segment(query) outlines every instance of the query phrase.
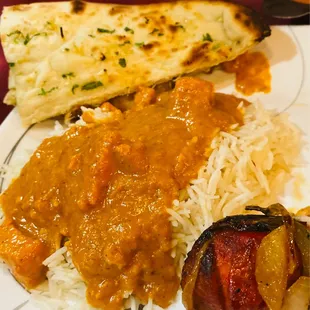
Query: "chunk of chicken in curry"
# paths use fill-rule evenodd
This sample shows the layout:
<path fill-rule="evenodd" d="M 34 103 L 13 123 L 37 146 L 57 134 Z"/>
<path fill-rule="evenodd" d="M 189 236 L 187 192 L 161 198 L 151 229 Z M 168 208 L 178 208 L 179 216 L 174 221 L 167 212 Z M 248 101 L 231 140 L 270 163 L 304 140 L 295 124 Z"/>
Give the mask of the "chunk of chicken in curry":
<path fill-rule="evenodd" d="M 229 131 L 232 124 L 242 124 L 242 114 L 238 106 L 242 100 L 232 96 L 215 93 L 211 83 L 191 77 L 177 79 L 174 89 L 158 93 L 152 88 L 142 87 L 136 95 L 132 108 L 123 113 L 110 105 L 113 117 L 104 122 L 72 127 L 60 136 L 45 139 L 16 178 L 1 196 L 0 201 L 5 214 L 5 221 L 0 228 L 0 256 L 10 267 L 15 278 L 27 288 L 33 288 L 44 280 L 47 268 L 42 265 L 43 260 L 61 247 L 64 237 L 75 265 L 87 286 L 87 299 L 92 306 L 107 309 L 121 309 L 125 293 L 130 292 L 145 304 L 150 298 L 161 307 L 167 307 L 173 300 L 179 287 L 179 279 L 171 253 L 172 241 L 172 230 L 167 209 L 172 206 L 172 202 L 197 174 L 206 157 L 211 141 L 220 130 Z"/>

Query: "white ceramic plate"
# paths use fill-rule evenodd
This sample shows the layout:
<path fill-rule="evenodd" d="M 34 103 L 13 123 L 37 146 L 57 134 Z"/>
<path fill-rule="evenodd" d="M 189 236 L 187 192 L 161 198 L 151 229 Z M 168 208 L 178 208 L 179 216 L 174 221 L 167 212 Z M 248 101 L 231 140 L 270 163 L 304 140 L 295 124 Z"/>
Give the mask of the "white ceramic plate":
<path fill-rule="evenodd" d="M 268 94 L 256 94 L 247 100 L 260 100 L 267 109 L 275 110 L 275 113 L 288 113 L 292 121 L 300 127 L 304 134 L 304 141 L 303 154 L 306 162 L 304 166 L 300 167 L 300 174 L 304 177 L 305 181 L 301 189 L 302 197 L 298 199 L 294 197 L 291 184 L 287 185 L 286 196 L 278 198 L 288 208 L 295 207 L 300 208 L 310 205 L 310 166 L 307 162 L 310 158 L 310 150 L 308 144 L 310 144 L 310 26 L 274 27 L 271 36 L 254 49 L 265 52 L 271 64 L 272 82 L 272 92 Z M 53 128 L 54 121 L 49 121 L 26 128 L 22 127 L 17 111 L 13 110 L 0 128 L 0 163 L 7 163 L 11 164 L 18 163 L 23 152 L 34 149 Z M 28 294 L 14 279 L 7 270 L 0 270 L 0 309 L 5 310 L 15 310 L 19 309 L 28 310 L 34 309 L 28 302 Z M 214 82 L 216 86 L 216 90 L 227 93 L 234 93 L 234 76 L 220 72 L 215 72 L 205 78 Z M 184 309 L 179 301 L 170 308 L 172 309 Z M 0 192 L 8 185 L 0 180 Z"/>

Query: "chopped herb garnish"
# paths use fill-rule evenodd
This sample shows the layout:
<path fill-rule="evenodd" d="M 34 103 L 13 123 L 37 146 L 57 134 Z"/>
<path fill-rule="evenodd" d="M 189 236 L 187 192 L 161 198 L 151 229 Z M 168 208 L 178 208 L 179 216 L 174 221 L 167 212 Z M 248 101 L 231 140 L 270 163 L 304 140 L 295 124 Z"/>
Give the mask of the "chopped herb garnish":
<path fill-rule="evenodd" d="M 67 52 L 71 50 L 68 48 L 63 49 Z"/>
<path fill-rule="evenodd" d="M 103 86 L 102 82 L 98 81 L 94 81 L 83 85 L 81 89 L 84 90 L 91 90 L 97 88 L 101 86 Z"/>
<path fill-rule="evenodd" d="M 22 32 L 18 30 L 14 31 L 6 35 L 9 37 L 13 35 L 18 35 L 22 34 Z"/>
<path fill-rule="evenodd" d="M 209 33 L 207 33 L 203 35 L 203 41 L 208 41 L 213 42 L 213 40 Z"/>
<path fill-rule="evenodd" d="M 139 47 L 143 47 L 144 46 L 144 42 L 139 42 L 134 44 Z"/>
<path fill-rule="evenodd" d="M 45 32 L 41 32 L 43 33 L 37 33 L 31 37 L 39 36 L 40 35 L 45 36 L 49 35 Z"/>
<path fill-rule="evenodd" d="M 144 16 L 145 20 L 145 23 L 148 24 L 149 22 L 149 18 L 145 17 Z"/>
<path fill-rule="evenodd" d="M 46 95 L 57 89 L 59 87 L 55 87 L 51 88 L 51 89 L 47 91 L 43 88 L 41 88 L 41 93 L 37 94 L 40 95 L 45 96 Z"/>
<path fill-rule="evenodd" d="M 24 40 L 25 37 L 24 36 L 22 32 L 18 30 L 12 32 L 6 35 L 9 37 L 14 36 L 14 43 L 17 44 L 22 40 Z"/>
<path fill-rule="evenodd" d="M 159 32 L 159 29 L 155 28 L 152 30 L 153 31 L 149 33 L 151 34 L 155 34 L 153 33 Z"/>
<path fill-rule="evenodd" d="M 212 45 L 212 50 L 217 50 L 220 46 L 221 44 L 220 43 L 216 43 L 216 45 L 215 43 L 213 47 Z"/>
<path fill-rule="evenodd" d="M 24 45 L 26 45 L 30 42 L 31 38 L 30 38 L 29 34 L 27 34 L 24 40 Z"/>
<path fill-rule="evenodd" d="M 42 35 L 47 36 L 47 33 L 45 32 L 41 32 L 43 33 L 37 33 L 30 37 L 28 33 L 26 36 L 25 38 L 24 36 L 24 45 L 27 45 L 34 37 Z"/>
<path fill-rule="evenodd" d="M 8 64 L 10 68 L 14 67 L 15 65 L 15 63 L 13 62 L 9 62 Z"/>
<path fill-rule="evenodd" d="M 176 22 L 175 25 L 175 27 L 182 29 L 184 31 L 185 31 L 185 27 L 178 22 Z"/>
<path fill-rule="evenodd" d="M 128 40 L 126 41 L 123 43 L 118 45 L 120 46 L 123 46 L 127 44 L 128 44 L 132 43 Z"/>
<path fill-rule="evenodd" d="M 46 23 L 46 27 L 51 30 L 53 30 L 57 28 L 54 22 L 48 21 Z"/>
<path fill-rule="evenodd" d="M 71 90 L 74 95 L 75 93 L 75 89 L 79 87 L 79 85 L 77 84 L 75 84 L 73 85 Z"/>
<path fill-rule="evenodd" d="M 163 36 L 164 34 L 163 33 L 159 33 L 158 36 Z"/>
<path fill-rule="evenodd" d="M 63 79 L 64 78 L 73 77 L 76 75 L 72 72 L 68 72 L 70 73 L 62 74 Z"/>
<path fill-rule="evenodd" d="M 92 38 L 95 38 L 95 36 L 91 34 L 87 35 Z"/>
<path fill-rule="evenodd" d="M 63 28 L 61 26 L 60 28 L 60 34 L 63 39 L 64 37 Z"/>
<path fill-rule="evenodd" d="M 107 58 L 106 57 L 102 52 L 101 55 L 100 60 L 103 61 Z"/>
<path fill-rule="evenodd" d="M 117 55 L 118 57 L 119 54 L 118 50 L 117 52 L 116 50 L 115 55 Z"/>
<path fill-rule="evenodd" d="M 134 30 L 128 27 L 126 27 L 123 29 L 127 32 L 131 32 L 129 33 L 134 34 Z"/>
<path fill-rule="evenodd" d="M 127 63 L 126 64 L 126 59 L 124 58 L 120 58 L 119 61 L 119 65 L 124 68 L 126 67 Z"/>
<path fill-rule="evenodd" d="M 106 29 L 102 28 L 97 28 L 97 31 L 100 33 L 106 33 L 113 34 L 115 31 L 115 29 L 111 30 Z"/>

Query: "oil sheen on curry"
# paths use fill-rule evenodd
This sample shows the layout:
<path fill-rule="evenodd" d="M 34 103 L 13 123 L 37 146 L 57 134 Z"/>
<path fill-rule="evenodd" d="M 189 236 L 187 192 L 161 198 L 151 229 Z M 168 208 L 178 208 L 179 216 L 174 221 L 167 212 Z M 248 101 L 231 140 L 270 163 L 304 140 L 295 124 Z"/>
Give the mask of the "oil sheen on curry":
<path fill-rule="evenodd" d="M 145 303 L 150 298 L 161 307 L 167 307 L 173 300 L 179 287 L 179 280 L 171 253 L 172 230 L 167 209 L 178 196 L 180 190 L 188 185 L 191 179 L 196 178 L 198 170 L 206 158 L 208 148 L 212 139 L 219 130 L 229 131 L 231 125 L 242 122 L 242 112 L 237 108 L 241 100 L 232 96 L 214 93 L 212 84 L 199 79 L 189 77 L 178 79 L 173 90 L 157 93 L 151 88 L 142 88 L 137 92 L 132 108 L 123 113 L 113 107 L 114 116 L 105 122 L 72 127 L 61 136 L 45 139 L 22 170 L 20 175 L 1 196 L 1 202 L 6 218 L 0 229 L 0 256 L 9 264 L 16 279 L 27 288 L 33 288 L 45 279 L 46 269 L 41 262 L 65 243 L 72 255 L 73 262 L 86 283 L 88 302 L 95 307 L 107 309 L 120 309 L 125 295 L 131 293 Z M 102 106 L 112 106 L 107 103 Z"/>

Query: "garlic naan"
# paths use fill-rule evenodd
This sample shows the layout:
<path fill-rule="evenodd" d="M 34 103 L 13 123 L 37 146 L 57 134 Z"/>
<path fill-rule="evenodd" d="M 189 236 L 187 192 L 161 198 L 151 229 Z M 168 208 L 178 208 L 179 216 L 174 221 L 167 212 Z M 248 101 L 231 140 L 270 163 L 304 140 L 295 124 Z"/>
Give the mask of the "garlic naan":
<path fill-rule="evenodd" d="M 231 60 L 271 34 L 269 27 L 263 23 L 255 12 L 242 6 L 222 1 L 181 1 L 177 2 L 135 6 L 131 5 L 97 4 L 75 1 L 71 2 L 43 3 L 5 7 L 1 19 L 1 39 L 6 59 L 10 66 L 9 91 L 5 103 L 16 104 L 24 124 L 35 123 L 54 116 L 66 113 L 75 107 L 83 105 L 97 105 L 114 97 L 135 92 L 140 85 L 148 86 L 164 82 L 178 76 L 196 71 L 203 71 L 224 61 Z"/>

